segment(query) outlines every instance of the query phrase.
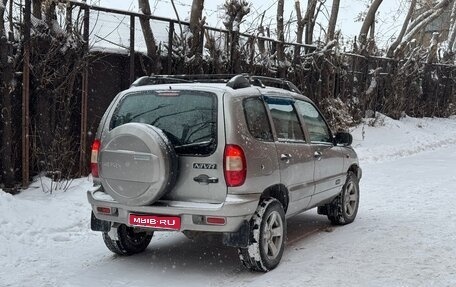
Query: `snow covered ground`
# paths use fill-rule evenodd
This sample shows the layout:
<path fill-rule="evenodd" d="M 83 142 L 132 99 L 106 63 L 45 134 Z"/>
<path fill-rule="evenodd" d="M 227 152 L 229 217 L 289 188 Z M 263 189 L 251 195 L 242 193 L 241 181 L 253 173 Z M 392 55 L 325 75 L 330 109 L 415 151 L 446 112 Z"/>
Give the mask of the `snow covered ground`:
<path fill-rule="evenodd" d="M 314 209 L 288 220 L 288 242 L 282 261 L 278 268 L 266 274 L 250 273 L 241 267 L 235 249 L 221 246 L 219 238 L 213 237 L 189 240 L 179 233 L 156 233 L 146 252 L 133 257 L 119 257 L 112 254 L 105 248 L 100 234 L 89 229 L 90 210 L 85 191 L 91 184 L 87 178 L 75 180 L 69 190 L 47 193 L 49 182 L 35 182 L 31 188 L 15 196 L 0 192 L 0 286 L 252 286 L 456 286 L 456 211 L 453 206 L 456 200 L 456 119 L 419 119 L 407 118 L 397 121 L 381 117 L 374 127 L 362 124 L 353 131 L 355 146 L 360 156 L 364 174 L 361 184 L 361 204 L 357 219 L 352 225 L 332 227 L 325 217 L 317 215 Z"/>

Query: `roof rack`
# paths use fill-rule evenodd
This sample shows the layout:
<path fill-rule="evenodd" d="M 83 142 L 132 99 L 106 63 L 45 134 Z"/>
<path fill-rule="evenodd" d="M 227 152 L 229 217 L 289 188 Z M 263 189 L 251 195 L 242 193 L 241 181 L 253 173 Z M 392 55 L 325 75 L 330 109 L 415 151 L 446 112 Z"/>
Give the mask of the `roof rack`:
<path fill-rule="evenodd" d="M 251 81 L 253 85 L 264 87 L 265 86 L 269 86 L 282 88 L 296 93 L 301 93 L 299 89 L 291 82 L 287 80 L 281 78 L 277 78 L 261 76 L 250 76 L 250 81 Z M 271 83 L 272 85 L 268 84 L 266 83 Z"/>
<path fill-rule="evenodd" d="M 262 76 L 253 76 L 246 74 L 203 74 L 187 75 L 183 74 L 181 75 L 154 75 L 141 77 L 131 84 L 131 87 L 162 84 L 183 83 L 226 83 L 227 86 L 235 89 L 239 89 L 254 86 L 265 88 L 265 86 L 282 88 L 293 92 L 300 93 L 300 90 L 291 82 L 285 79 Z"/>

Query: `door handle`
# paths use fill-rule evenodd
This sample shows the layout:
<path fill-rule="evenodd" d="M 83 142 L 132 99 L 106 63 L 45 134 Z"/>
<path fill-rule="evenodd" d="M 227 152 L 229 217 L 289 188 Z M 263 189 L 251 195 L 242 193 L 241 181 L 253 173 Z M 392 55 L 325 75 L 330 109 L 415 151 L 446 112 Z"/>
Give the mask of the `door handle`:
<path fill-rule="evenodd" d="M 314 158 L 319 161 L 319 159 L 320 161 L 322 157 L 322 153 L 318 151 L 317 151 L 315 152 L 314 153 Z"/>
<path fill-rule="evenodd" d="M 194 181 L 203 184 L 218 183 L 218 178 L 213 177 L 209 177 L 209 176 L 205 174 L 202 174 L 198 176 L 193 178 Z"/>
<path fill-rule="evenodd" d="M 281 154 L 280 157 L 281 160 L 284 161 L 289 162 L 289 161 L 292 157 L 292 155 L 290 154 Z"/>

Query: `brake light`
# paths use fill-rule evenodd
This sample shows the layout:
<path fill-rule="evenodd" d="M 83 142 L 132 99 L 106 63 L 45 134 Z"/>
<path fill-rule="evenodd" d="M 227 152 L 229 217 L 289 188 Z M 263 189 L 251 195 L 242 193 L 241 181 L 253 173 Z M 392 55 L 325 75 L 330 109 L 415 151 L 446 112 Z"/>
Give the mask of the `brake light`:
<path fill-rule="evenodd" d="M 234 145 L 226 145 L 224 153 L 224 171 L 225 179 L 227 186 L 232 187 L 240 186 L 244 184 L 246 177 L 247 166 L 246 165 L 246 160 L 244 152 L 240 146 Z"/>
<path fill-rule="evenodd" d="M 91 162 L 91 172 L 93 177 L 97 177 L 99 176 L 98 163 L 98 154 L 100 149 L 101 143 L 99 139 L 95 139 L 92 145 Z"/>

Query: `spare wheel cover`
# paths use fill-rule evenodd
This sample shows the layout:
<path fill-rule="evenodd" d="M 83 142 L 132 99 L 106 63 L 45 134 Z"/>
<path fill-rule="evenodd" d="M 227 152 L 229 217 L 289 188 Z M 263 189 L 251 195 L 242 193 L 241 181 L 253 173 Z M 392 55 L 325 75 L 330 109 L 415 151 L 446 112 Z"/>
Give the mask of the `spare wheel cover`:
<path fill-rule="evenodd" d="M 113 197 L 117 202 L 129 205 L 148 205 L 159 199 L 161 196 L 173 187 L 177 176 L 177 156 L 171 144 L 164 133 L 158 128 L 150 125 L 138 123 L 128 123 L 115 128 L 111 131 L 102 139 L 101 150 L 99 160 L 100 178 L 105 191 Z"/>

